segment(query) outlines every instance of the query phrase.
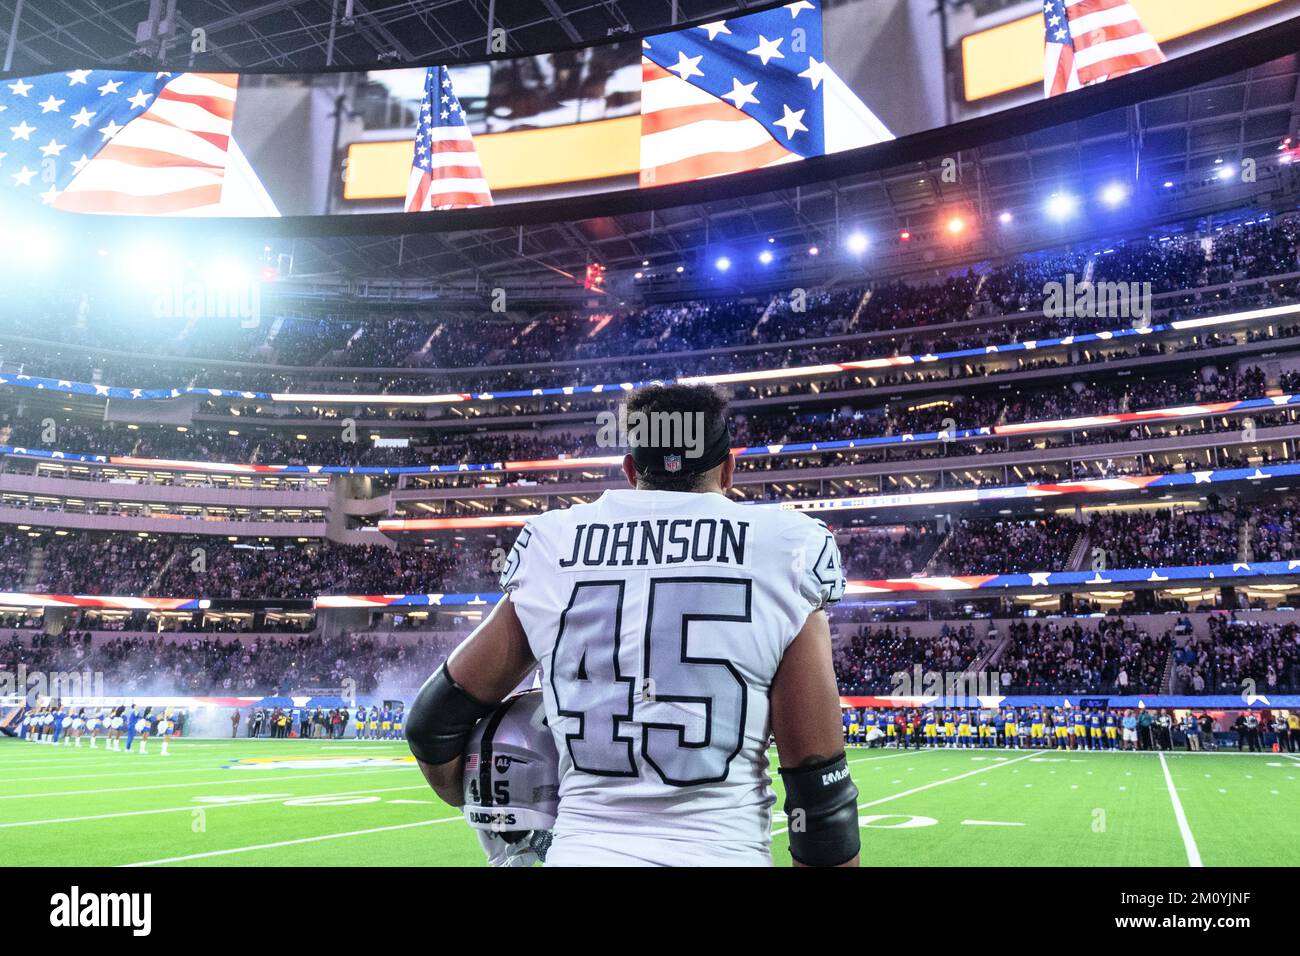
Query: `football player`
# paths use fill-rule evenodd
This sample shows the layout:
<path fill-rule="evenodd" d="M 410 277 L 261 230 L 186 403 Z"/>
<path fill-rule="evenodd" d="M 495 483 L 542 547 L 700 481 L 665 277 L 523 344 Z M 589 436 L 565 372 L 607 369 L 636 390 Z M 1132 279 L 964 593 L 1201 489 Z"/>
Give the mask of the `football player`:
<path fill-rule="evenodd" d="M 1053 720 L 1055 739 L 1055 745 L 1056 749 L 1065 750 L 1069 748 L 1069 729 L 1067 716 L 1062 708 L 1058 706 L 1054 709 Z"/>
<path fill-rule="evenodd" d="M 798 512 L 744 506 L 727 497 L 736 469 L 722 396 L 707 386 L 655 385 L 638 390 L 620 410 L 631 450 L 622 464 L 631 489 L 607 491 L 597 500 L 529 518 L 510 553 L 501 580 L 505 595 L 485 621 L 423 685 L 407 718 L 407 741 L 432 788 L 450 805 L 464 805 L 464 751 L 475 726 L 540 666 L 546 718 L 559 756 L 559 802 L 546 865 L 771 865 L 773 791 L 767 774 L 769 742 L 774 736 L 785 790 L 790 853 L 797 866 L 857 865 L 859 848 L 857 792 L 848 769 L 826 608 L 840 600 L 845 588 L 837 545 L 827 526 Z"/>
<path fill-rule="evenodd" d="M 1019 742 L 1017 715 L 1016 710 L 1012 707 L 1008 706 L 1003 718 L 1004 746 L 1008 748 L 1018 748 Z"/>
<path fill-rule="evenodd" d="M 967 749 L 972 747 L 970 714 L 969 710 L 963 709 L 958 720 L 957 733 L 958 747 L 962 749 Z"/>

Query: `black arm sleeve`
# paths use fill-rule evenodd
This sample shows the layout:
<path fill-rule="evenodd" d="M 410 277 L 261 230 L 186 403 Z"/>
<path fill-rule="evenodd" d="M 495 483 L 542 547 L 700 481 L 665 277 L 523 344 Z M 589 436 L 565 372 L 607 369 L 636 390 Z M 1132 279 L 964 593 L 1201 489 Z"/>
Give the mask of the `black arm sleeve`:
<path fill-rule="evenodd" d="M 860 836 L 856 802 L 858 793 L 849 771 L 844 752 L 837 756 L 817 764 L 780 771 L 786 792 L 785 810 L 787 818 L 791 855 L 795 861 L 806 866 L 825 867 L 842 865 L 859 854 Z"/>
<path fill-rule="evenodd" d="M 425 683 L 419 691 L 407 716 L 406 733 L 408 744 L 413 755 L 422 762 L 435 765 L 446 763 L 462 756 L 468 740 L 479 720 L 495 710 L 496 704 L 483 704 L 470 695 L 452 679 L 444 662 Z"/>

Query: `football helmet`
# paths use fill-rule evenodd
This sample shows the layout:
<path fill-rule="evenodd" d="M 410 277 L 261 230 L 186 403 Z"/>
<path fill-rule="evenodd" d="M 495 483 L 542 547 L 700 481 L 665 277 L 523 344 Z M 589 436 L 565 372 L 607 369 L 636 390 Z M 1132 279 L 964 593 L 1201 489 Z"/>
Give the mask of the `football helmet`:
<path fill-rule="evenodd" d="M 531 690 L 508 698 L 477 724 L 466 747 L 464 778 L 464 813 L 467 823 L 477 831 L 493 865 L 529 865 L 521 858 L 531 854 L 543 861 L 558 809 L 559 759 L 551 732 L 547 725 L 543 695 L 541 690 Z"/>

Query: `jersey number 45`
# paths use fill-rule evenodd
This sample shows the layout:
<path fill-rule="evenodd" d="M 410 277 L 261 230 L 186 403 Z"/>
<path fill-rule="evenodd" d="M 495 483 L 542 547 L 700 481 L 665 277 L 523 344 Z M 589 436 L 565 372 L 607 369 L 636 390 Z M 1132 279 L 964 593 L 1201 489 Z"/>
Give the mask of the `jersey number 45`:
<path fill-rule="evenodd" d="M 578 720 L 578 731 L 565 736 L 574 768 L 599 776 L 638 777 L 636 749 L 664 783 L 680 787 L 725 781 L 730 764 L 742 748 L 747 706 L 747 682 L 727 658 L 693 656 L 687 652 L 692 632 L 701 638 L 703 629 L 735 628 L 736 639 L 727 643 L 740 649 L 751 636 L 752 580 L 693 576 L 650 579 L 643 642 L 640 694 L 637 673 L 624 673 L 620 663 L 625 591 L 624 581 L 587 581 L 576 583 L 561 621 L 551 659 L 550 680 L 560 715 Z M 639 719 L 640 737 L 625 734 L 639 700 L 650 719 Z M 696 717 L 703 710 L 703 734 Z"/>

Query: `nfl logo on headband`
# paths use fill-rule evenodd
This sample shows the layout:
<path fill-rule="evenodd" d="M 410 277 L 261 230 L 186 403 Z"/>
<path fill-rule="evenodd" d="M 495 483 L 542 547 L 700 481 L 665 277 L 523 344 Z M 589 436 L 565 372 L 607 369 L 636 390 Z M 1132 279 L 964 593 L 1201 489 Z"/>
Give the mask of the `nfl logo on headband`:
<path fill-rule="evenodd" d="M 664 465 L 664 470 L 668 473 L 676 473 L 680 471 L 682 466 L 682 459 L 680 455 L 665 455 L 663 459 Z"/>

